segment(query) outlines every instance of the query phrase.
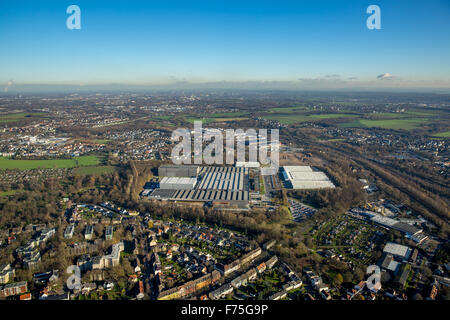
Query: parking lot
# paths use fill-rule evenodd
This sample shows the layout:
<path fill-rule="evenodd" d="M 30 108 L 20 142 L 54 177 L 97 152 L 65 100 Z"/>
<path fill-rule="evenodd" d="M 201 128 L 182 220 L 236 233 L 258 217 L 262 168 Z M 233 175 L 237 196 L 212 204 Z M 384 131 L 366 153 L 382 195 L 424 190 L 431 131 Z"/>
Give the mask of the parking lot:
<path fill-rule="evenodd" d="M 317 210 L 311 207 L 304 205 L 304 204 L 294 200 L 289 199 L 289 207 L 292 215 L 295 222 L 299 222 L 306 219 L 311 217 L 315 214 Z"/>

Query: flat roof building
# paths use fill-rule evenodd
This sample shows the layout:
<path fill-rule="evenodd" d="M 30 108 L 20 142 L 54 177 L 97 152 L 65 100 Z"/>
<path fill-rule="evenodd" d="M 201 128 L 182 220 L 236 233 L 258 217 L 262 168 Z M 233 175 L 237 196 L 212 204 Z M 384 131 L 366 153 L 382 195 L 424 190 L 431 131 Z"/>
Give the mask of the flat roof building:
<path fill-rule="evenodd" d="M 72 225 L 70 225 L 65 229 L 64 234 L 64 238 L 65 238 L 69 239 L 73 237 L 74 231 L 74 225 L 70 224 Z"/>
<path fill-rule="evenodd" d="M 412 252 L 411 248 L 407 246 L 402 245 L 391 242 L 388 242 L 385 246 L 383 250 L 383 252 L 391 254 L 396 257 L 398 257 L 404 259 L 409 259 L 410 256 Z"/>
<path fill-rule="evenodd" d="M 314 189 L 335 188 L 335 186 L 323 172 L 317 170 L 313 170 L 310 166 L 283 166 L 281 169 L 281 173 L 288 187 L 295 189 Z"/>
<path fill-rule="evenodd" d="M 197 178 L 181 177 L 164 177 L 159 183 L 159 188 L 161 189 L 178 190 L 185 190 L 194 189 L 197 182 Z"/>
<path fill-rule="evenodd" d="M 197 176 L 199 172 L 199 166 L 191 165 L 163 165 L 158 168 L 158 174 L 159 176 L 168 177 L 197 177 Z"/>
<path fill-rule="evenodd" d="M 246 177 L 250 169 L 242 167 L 204 167 L 201 172 L 202 178 L 197 187 L 197 189 L 237 191 L 241 191 L 248 190 L 246 181 Z"/>
<path fill-rule="evenodd" d="M 93 236 L 93 231 L 94 229 L 92 225 L 88 225 L 85 230 L 85 232 L 84 236 L 86 240 L 91 240 Z"/>
<path fill-rule="evenodd" d="M 214 204 L 218 207 L 222 205 L 232 205 L 233 207 L 248 209 L 249 195 L 249 168 L 243 167 L 211 166 L 206 166 L 197 171 L 199 175 L 198 178 L 182 177 L 164 177 L 159 183 L 159 187 L 148 194 L 148 199 L 195 202 L 210 202 Z"/>

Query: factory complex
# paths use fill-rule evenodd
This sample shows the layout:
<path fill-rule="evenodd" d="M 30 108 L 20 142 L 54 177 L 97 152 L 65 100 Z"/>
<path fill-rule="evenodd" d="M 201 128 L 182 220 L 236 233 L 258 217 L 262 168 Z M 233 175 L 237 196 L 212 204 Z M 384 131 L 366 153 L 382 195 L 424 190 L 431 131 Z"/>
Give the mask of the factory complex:
<path fill-rule="evenodd" d="M 151 183 L 152 187 L 144 188 L 142 195 L 154 200 L 180 201 L 203 204 L 208 203 L 216 206 L 240 209 L 249 209 L 249 203 L 256 199 L 261 197 L 259 189 L 254 189 L 255 182 L 250 183 L 250 176 L 262 177 L 257 179 L 256 184 L 267 183 L 260 174 L 264 168 L 259 168 L 252 163 L 248 166 L 238 162 L 235 166 L 208 166 L 186 165 L 163 165 L 158 168 L 158 179 Z M 324 173 L 308 166 L 283 166 L 279 172 L 286 188 L 297 189 L 312 189 L 335 188 L 333 184 Z M 276 178 L 276 174 L 271 177 Z M 275 190 L 272 186 L 271 190 Z"/>
<path fill-rule="evenodd" d="M 234 205 L 242 209 L 248 209 L 249 195 L 248 178 L 249 168 L 243 167 L 203 167 L 192 165 L 176 165 L 172 166 L 168 165 L 164 165 L 159 168 L 158 172 L 160 176 L 159 186 L 151 192 L 146 193 L 149 199 L 169 200 L 174 201 L 205 202 L 212 202 L 230 205 Z M 168 173 L 171 176 L 161 176 Z"/>

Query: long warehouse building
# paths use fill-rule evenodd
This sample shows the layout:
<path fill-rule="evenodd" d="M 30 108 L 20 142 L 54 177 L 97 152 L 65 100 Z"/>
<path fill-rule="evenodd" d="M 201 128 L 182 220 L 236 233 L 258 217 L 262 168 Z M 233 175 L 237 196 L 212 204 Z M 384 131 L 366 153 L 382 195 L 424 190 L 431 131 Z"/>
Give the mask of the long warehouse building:
<path fill-rule="evenodd" d="M 324 173 L 320 171 L 314 170 L 309 166 L 282 166 L 281 171 L 282 175 L 288 187 L 295 189 L 314 189 L 335 188 L 334 185 Z"/>
<path fill-rule="evenodd" d="M 197 177 L 200 167 L 195 165 L 163 165 L 158 168 L 158 176 L 165 177 Z"/>
<path fill-rule="evenodd" d="M 203 167 L 198 172 L 199 178 L 163 177 L 159 184 L 159 188 L 155 189 L 148 197 L 151 199 L 198 202 L 229 203 L 241 205 L 249 202 L 248 180 L 249 168 L 241 167 Z"/>
<path fill-rule="evenodd" d="M 181 190 L 190 189 L 194 189 L 197 182 L 197 178 L 179 177 L 164 177 L 159 183 L 159 188 L 162 189 L 169 189 L 174 190 L 183 189 Z"/>
<path fill-rule="evenodd" d="M 248 168 L 240 167 L 204 167 L 200 173 L 203 177 L 199 183 L 197 189 L 218 190 L 241 191 L 246 189 L 246 181 L 249 170 Z"/>

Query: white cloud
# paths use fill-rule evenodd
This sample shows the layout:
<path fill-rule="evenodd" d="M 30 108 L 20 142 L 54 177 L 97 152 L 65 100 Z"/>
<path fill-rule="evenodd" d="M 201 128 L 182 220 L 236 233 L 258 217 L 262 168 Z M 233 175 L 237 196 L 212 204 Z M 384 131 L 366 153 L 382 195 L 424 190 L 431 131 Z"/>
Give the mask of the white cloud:
<path fill-rule="evenodd" d="M 388 73 L 384 73 L 379 75 L 378 74 L 377 79 L 384 80 L 390 80 L 394 78 L 394 76 L 392 74 Z"/>

